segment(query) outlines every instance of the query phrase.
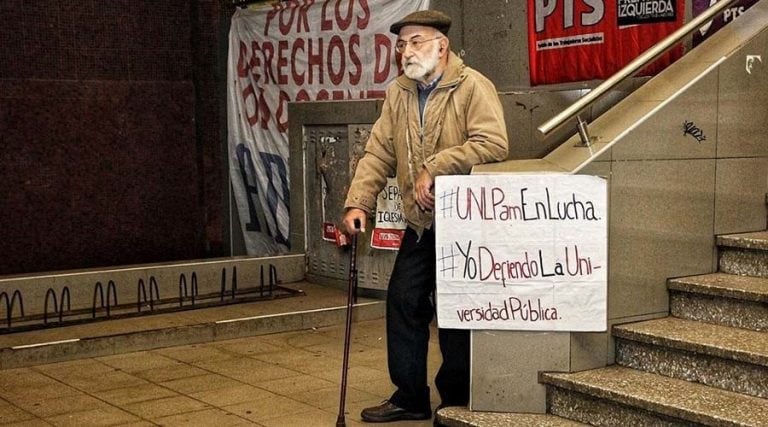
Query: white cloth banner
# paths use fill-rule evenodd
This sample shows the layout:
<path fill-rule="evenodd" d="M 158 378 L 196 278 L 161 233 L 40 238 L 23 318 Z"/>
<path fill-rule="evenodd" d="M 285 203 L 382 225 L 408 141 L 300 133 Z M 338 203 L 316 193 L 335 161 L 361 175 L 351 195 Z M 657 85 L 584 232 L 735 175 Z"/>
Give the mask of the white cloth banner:
<path fill-rule="evenodd" d="M 606 182 L 603 178 L 581 175 L 471 175 L 467 176 L 442 176 L 436 178 L 436 205 L 435 209 L 437 296 L 438 325 L 443 328 L 560 331 L 605 331 L 607 327 L 607 220 Z"/>
<path fill-rule="evenodd" d="M 284 252 L 288 249 L 289 225 L 289 184 L 288 161 L 289 154 L 287 104 L 292 101 L 339 100 L 383 97 L 386 87 L 398 74 L 394 45 L 395 36 L 389 33 L 389 26 L 407 14 L 428 7 L 430 1 L 381 0 L 319 1 L 296 1 L 280 2 L 269 8 L 237 10 L 232 18 L 229 40 L 228 83 L 228 115 L 230 175 L 248 255 L 268 255 Z"/>

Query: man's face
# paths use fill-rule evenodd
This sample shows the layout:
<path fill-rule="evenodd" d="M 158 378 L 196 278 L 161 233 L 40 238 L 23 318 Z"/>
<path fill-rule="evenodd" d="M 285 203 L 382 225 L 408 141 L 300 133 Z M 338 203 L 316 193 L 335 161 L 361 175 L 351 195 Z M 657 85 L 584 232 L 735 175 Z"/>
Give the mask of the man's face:
<path fill-rule="evenodd" d="M 440 60 L 440 41 L 443 37 L 441 33 L 429 27 L 415 26 L 406 26 L 401 29 L 398 39 L 398 50 L 402 56 L 402 63 L 404 72 L 407 77 L 411 79 L 428 83 L 426 80 L 434 74 Z"/>

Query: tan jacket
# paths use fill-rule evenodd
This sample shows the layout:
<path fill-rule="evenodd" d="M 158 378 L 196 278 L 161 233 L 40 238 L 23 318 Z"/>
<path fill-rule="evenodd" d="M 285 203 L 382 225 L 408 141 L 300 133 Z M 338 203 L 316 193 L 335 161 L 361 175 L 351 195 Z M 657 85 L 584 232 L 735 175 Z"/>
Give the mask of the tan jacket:
<path fill-rule="evenodd" d="M 432 176 L 466 174 L 477 164 L 506 160 L 508 150 L 508 142 L 502 107 L 495 87 L 486 77 L 464 64 L 462 60 L 451 52 L 447 67 L 439 84 L 429 96 L 424 112 L 424 128 L 420 127 L 417 84 L 403 74 L 388 87 L 381 115 L 374 125 L 365 149 L 365 154 L 359 162 L 345 202 L 345 208 L 360 208 L 370 213 L 374 210 L 377 196 L 385 184 L 387 177 L 396 175 L 403 199 L 403 210 L 409 224 L 420 235 L 424 228 L 431 228 L 433 213 L 421 211 L 415 202 L 414 183 L 422 167 L 426 167 Z"/>

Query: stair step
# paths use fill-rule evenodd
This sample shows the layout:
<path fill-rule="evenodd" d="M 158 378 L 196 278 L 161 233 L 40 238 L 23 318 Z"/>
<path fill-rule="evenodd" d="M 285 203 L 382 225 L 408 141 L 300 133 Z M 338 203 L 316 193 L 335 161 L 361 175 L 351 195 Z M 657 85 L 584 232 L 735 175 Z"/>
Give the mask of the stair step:
<path fill-rule="evenodd" d="M 717 237 L 717 244 L 720 249 L 720 253 L 718 265 L 721 272 L 735 274 L 759 277 L 768 277 L 768 231 L 762 231 L 758 232 L 746 233 L 727 235 L 722 235 Z"/>
<path fill-rule="evenodd" d="M 761 331 L 768 331 L 768 278 L 743 276 L 723 273 L 714 273 L 702 275 L 671 279 L 668 283 L 670 298 L 670 311 L 673 316 L 693 320 Z"/>
<path fill-rule="evenodd" d="M 709 355 L 768 367 L 768 333 L 710 324 L 671 317 L 664 318 L 613 327 L 613 335 L 619 337 L 683 350 L 696 352 Z"/>
<path fill-rule="evenodd" d="M 559 416 L 595 425 L 688 425 L 695 423 L 706 425 L 768 426 L 768 400 L 728 391 L 713 387 L 614 365 L 604 368 L 574 373 L 542 373 L 539 380 L 547 385 L 549 412 Z"/>
<path fill-rule="evenodd" d="M 764 278 L 737 275 L 722 273 L 712 273 L 703 275 L 684 277 L 669 280 L 668 288 L 672 290 L 718 296 L 751 301 L 768 303 L 768 279 Z"/>
<path fill-rule="evenodd" d="M 694 381 L 728 390 L 760 397 L 768 397 L 768 333 L 735 328 L 670 317 L 614 327 L 612 333 L 617 339 L 616 364 L 689 381 Z"/>
<path fill-rule="evenodd" d="M 449 427 L 496 427 L 519 426 L 556 427 L 576 427 L 585 426 L 585 424 L 553 415 L 547 414 L 505 413 L 492 412 L 472 411 L 465 407 L 446 407 L 437 411 L 435 419 L 437 425 Z"/>
<path fill-rule="evenodd" d="M 768 251 L 768 231 L 760 231 L 758 232 L 741 233 L 737 234 L 721 235 L 717 237 L 717 242 L 718 246 L 734 247 L 738 248 L 749 249 L 764 250 Z"/>

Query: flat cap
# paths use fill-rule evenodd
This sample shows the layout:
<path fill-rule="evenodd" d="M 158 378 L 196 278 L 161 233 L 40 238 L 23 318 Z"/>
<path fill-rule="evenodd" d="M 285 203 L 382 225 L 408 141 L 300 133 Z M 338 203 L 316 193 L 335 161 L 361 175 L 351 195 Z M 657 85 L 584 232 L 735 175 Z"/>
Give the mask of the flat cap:
<path fill-rule="evenodd" d="M 414 12 L 406 16 L 399 21 L 390 26 L 390 32 L 398 35 L 402 27 L 409 25 L 415 25 L 433 27 L 445 35 L 448 33 L 451 25 L 451 18 L 447 15 L 439 11 L 433 10 L 424 10 Z"/>

